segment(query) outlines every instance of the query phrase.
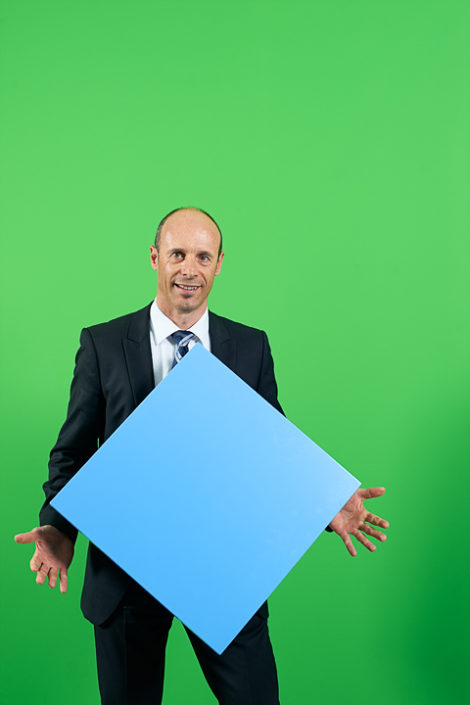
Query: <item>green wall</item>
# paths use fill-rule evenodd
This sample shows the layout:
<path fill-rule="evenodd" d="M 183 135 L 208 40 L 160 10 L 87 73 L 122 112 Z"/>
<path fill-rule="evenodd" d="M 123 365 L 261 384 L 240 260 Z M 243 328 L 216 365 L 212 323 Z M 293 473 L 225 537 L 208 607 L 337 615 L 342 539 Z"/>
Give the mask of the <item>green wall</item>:
<path fill-rule="evenodd" d="M 155 295 L 156 281 L 147 257 L 158 219 L 175 206 L 193 204 L 212 212 L 224 231 L 226 259 L 212 296 L 212 310 L 268 331 L 283 405 L 291 420 L 367 485 L 386 485 L 387 495 L 369 506 L 390 520 L 389 541 L 373 555 L 363 551 L 353 560 L 335 536 L 323 535 L 271 597 L 271 631 L 278 662 L 282 705 L 339 704 L 424 705 L 459 703 L 465 697 L 468 625 L 469 363 L 470 4 L 464 0 L 348 0 L 120 2 L 9 0 L 2 6 L 0 22 L 2 100 L 0 142 L 2 185 L 2 405 L 3 467 L 1 702 L 10 705 L 94 705 L 98 703 L 91 628 L 78 611 L 86 542 L 80 540 L 67 596 L 36 586 L 27 566 L 31 549 L 13 544 L 12 535 L 36 525 L 49 452 L 63 419 L 80 328 L 144 306 Z M 207 705 L 213 701 L 180 624 L 170 636 L 164 705 Z M 293 360 L 299 338 L 304 355 Z"/>

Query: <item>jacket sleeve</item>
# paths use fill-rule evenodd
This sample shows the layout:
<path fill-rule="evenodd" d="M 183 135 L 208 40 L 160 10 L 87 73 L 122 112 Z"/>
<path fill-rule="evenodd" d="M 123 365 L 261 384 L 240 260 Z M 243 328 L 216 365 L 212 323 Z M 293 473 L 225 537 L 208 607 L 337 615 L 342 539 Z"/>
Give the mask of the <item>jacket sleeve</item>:
<path fill-rule="evenodd" d="M 284 415 L 285 415 L 278 400 L 278 391 L 274 373 L 274 365 L 268 340 L 266 333 L 262 330 L 262 358 L 260 372 L 256 391 L 268 402 Z"/>
<path fill-rule="evenodd" d="M 59 433 L 57 441 L 50 454 L 49 467 L 49 479 L 44 483 L 45 501 L 40 511 L 40 525 L 51 524 L 74 540 L 78 530 L 50 505 L 51 500 L 92 455 L 97 449 L 104 422 L 104 400 L 101 388 L 99 369 L 96 351 L 91 334 L 87 329 L 83 329 L 80 338 L 80 347 L 77 353 L 66 419 Z"/>

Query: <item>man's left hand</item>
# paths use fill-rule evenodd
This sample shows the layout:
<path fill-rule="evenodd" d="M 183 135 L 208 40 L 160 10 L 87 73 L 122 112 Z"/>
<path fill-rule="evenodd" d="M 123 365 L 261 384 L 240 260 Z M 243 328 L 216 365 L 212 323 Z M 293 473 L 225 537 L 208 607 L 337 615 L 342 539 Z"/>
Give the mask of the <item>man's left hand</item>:
<path fill-rule="evenodd" d="M 376 497 L 383 495 L 385 491 L 385 487 L 377 487 L 366 489 L 358 489 L 352 496 L 330 523 L 330 528 L 340 536 L 349 552 L 352 556 L 356 556 L 357 552 L 349 536 L 353 536 L 370 551 L 376 551 L 376 546 L 366 536 L 365 534 L 384 542 L 388 536 L 372 527 L 371 524 L 385 529 L 389 527 L 389 523 L 385 520 L 371 513 L 364 507 L 363 500 Z"/>

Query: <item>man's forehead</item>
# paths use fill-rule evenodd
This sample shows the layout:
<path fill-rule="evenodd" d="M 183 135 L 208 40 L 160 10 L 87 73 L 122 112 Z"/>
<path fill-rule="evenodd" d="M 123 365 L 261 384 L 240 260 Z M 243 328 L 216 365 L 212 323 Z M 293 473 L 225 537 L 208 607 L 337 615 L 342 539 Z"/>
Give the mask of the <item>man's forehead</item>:
<path fill-rule="evenodd" d="M 216 226 L 213 221 L 202 213 L 188 210 L 189 211 L 180 211 L 172 215 L 164 224 L 161 235 L 161 240 L 165 249 L 172 249 L 176 247 L 183 249 L 199 249 L 218 248 L 220 240 L 220 234 Z"/>

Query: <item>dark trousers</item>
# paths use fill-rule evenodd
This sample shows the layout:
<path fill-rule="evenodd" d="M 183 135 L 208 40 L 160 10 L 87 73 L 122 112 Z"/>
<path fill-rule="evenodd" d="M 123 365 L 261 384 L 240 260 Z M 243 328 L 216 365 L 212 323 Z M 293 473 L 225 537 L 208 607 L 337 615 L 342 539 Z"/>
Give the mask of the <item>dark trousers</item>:
<path fill-rule="evenodd" d="M 109 620 L 101 626 L 95 626 L 95 638 L 100 692 L 102 705 L 161 705 L 163 689 L 165 648 L 173 617 L 171 613 L 145 591 L 134 583 L 120 606 Z M 267 605 L 264 605 L 247 624 L 220 656 L 188 629 L 186 630 L 208 684 L 221 705 L 279 705 L 277 673 L 267 625 Z"/>

